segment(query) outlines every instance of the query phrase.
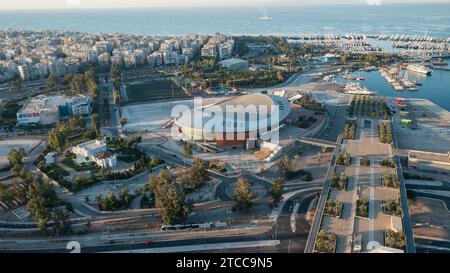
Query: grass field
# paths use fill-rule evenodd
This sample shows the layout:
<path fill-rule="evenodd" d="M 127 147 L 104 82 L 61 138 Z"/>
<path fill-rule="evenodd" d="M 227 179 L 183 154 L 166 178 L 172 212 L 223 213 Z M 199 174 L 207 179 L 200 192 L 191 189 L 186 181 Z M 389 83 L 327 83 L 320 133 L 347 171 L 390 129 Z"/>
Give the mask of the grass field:
<path fill-rule="evenodd" d="M 151 81 L 145 81 L 140 84 L 127 84 L 127 94 L 130 102 L 136 102 L 156 100 L 184 98 L 187 97 L 183 90 L 175 85 L 172 81 L 168 80 L 155 80 Z M 171 91 L 173 87 L 173 92 Z"/>
<path fill-rule="evenodd" d="M 50 165 L 47 165 L 46 174 L 50 177 L 54 179 L 58 179 L 69 175 L 70 173 L 66 171 L 66 170 L 59 166 L 54 164 Z"/>

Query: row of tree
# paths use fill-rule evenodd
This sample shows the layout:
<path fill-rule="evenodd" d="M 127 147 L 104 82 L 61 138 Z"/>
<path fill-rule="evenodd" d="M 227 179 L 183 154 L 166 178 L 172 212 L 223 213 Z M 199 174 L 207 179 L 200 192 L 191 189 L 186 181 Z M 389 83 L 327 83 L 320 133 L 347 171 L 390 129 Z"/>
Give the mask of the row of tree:
<path fill-rule="evenodd" d="M 362 198 L 357 200 L 357 204 L 356 215 L 360 217 L 365 217 L 366 219 L 369 215 L 369 203 L 365 196 L 362 196 Z"/>
<path fill-rule="evenodd" d="M 339 175 L 335 173 L 332 175 L 331 182 L 331 187 L 335 188 L 339 190 L 345 190 L 347 181 L 347 176 L 343 173 L 340 175 Z"/>
<path fill-rule="evenodd" d="M 103 197 L 102 193 L 96 197 L 97 204 L 100 210 L 105 211 L 112 211 L 129 208 L 130 205 L 133 199 L 133 194 L 132 196 L 129 192 L 128 187 L 121 188 L 118 194 L 118 198 L 111 190 L 109 193 L 107 197 Z"/>
<path fill-rule="evenodd" d="M 381 122 L 379 126 L 379 139 L 381 143 L 387 144 L 391 144 L 393 140 L 392 137 L 392 131 L 390 122 Z"/>
<path fill-rule="evenodd" d="M 342 208 L 343 205 L 342 204 L 340 201 L 336 201 L 328 200 L 327 201 L 325 205 L 324 213 L 330 215 L 337 217 L 339 217 L 341 216 Z"/>
<path fill-rule="evenodd" d="M 382 178 L 383 184 L 385 187 L 398 188 L 400 184 L 397 175 L 393 175 L 389 174 L 387 171 L 383 173 Z"/>
<path fill-rule="evenodd" d="M 356 122 L 346 122 L 344 130 L 343 138 L 345 139 L 349 139 L 350 140 L 355 139 L 356 133 L 356 126 L 357 128 Z"/>
<path fill-rule="evenodd" d="M 348 153 L 344 153 L 346 154 L 339 154 L 336 160 L 336 164 L 338 165 L 345 166 L 349 166 L 351 162 L 351 155 Z"/>
<path fill-rule="evenodd" d="M 15 202 L 26 204 L 28 210 L 32 216 L 38 223 L 38 228 L 45 230 L 48 225 L 49 221 L 53 219 L 54 223 L 53 228 L 57 234 L 69 234 L 72 230 L 65 214 L 58 206 L 61 205 L 61 201 L 57 197 L 56 193 L 51 183 L 45 181 L 42 175 L 35 176 L 23 166 L 23 159 L 26 154 L 23 150 L 12 149 L 9 153 L 8 157 L 10 162 L 13 166 L 13 172 L 19 176 L 20 181 L 15 181 L 8 187 L 1 185 L 0 188 L 0 201 L 6 204 L 11 204 Z"/>

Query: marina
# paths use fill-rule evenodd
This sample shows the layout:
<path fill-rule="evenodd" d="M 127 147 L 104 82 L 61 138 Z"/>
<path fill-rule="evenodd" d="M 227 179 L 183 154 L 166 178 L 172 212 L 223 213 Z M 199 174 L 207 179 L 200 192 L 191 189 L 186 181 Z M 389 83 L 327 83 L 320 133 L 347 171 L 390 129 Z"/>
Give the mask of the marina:
<path fill-rule="evenodd" d="M 432 67 L 433 71 L 431 75 L 409 71 L 404 65 L 396 64 L 398 65 L 387 66 L 382 68 L 368 67 L 353 71 L 347 71 L 343 72 L 339 70 L 332 70 L 332 73 L 326 72 L 314 74 L 312 78 L 318 81 L 331 82 L 341 85 L 343 92 L 346 92 L 345 87 L 348 86 L 347 90 L 352 91 L 357 85 L 368 90 L 375 95 L 381 96 L 394 97 L 399 96 L 409 98 L 428 99 L 434 103 L 450 111 L 450 100 L 448 100 L 448 86 L 450 86 L 449 72 L 450 68 L 446 66 Z M 365 79 L 357 81 L 356 77 Z"/>

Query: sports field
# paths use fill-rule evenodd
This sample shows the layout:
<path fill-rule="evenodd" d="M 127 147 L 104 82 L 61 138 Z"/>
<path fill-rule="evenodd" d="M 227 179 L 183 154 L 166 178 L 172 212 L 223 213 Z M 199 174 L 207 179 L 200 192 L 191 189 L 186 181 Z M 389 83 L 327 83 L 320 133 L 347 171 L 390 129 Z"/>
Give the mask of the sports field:
<path fill-rule="evenodd" d="M 148 81 L 134 82 L 126 84 L 127 88 L 127 95 L 129 99 L 129 102 L 137 102 L 158 100 L 183 98 L 187 97 L 183 90 L 175 85 L 172 81 L 168 80 L 152 80 Z"/>

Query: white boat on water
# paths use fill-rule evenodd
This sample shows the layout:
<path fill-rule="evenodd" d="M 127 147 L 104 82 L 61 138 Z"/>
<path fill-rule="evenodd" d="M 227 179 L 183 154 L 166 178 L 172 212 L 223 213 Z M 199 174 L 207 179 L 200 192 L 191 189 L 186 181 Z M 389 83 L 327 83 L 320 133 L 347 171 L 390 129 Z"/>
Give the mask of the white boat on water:
<path fill-rule="evenodd" d="M 348 83 L 345 87 L 344 92 L 347 94 L 366 95 L 372 95 L 375 93 L 362 86 L 358 83 Z"/>
<path fill-rule="evenodd" d="M 400 83 L 396 82 L 395 82 L 392 84 L 393 88 L 397 91 L 403 91 L 404 89 L 404 88 Z"/>
<path fill-rule="evenodd" d="M 258 18 L 261 20 L 272 20 L 272 17 L 270 16 L 262 16 Z"/>
<path fill-rule="evenodd" d="M 347 71 L 347 72 L 344 73 L 342 77 L 343 79 L 348 80 L 356 80 L 357 78 L 357 76 L 353 74 L 352 74 Z"/>
<path fill-rule="evenodd" d="M 429 75 L 432 73 L 432 70 L 428 69 L 426 66 L 419 64 L 410 64 L 408 65 L 407 65 L 406 69 L 410 71 L 422 74 Z"/>
<path fill-rule="evenodd" d="M 448 64 L 449 63 L 444 60 L 440 58 L 438 59 L 431 62 L 431 63 L 436 66 L 447 66 Z"/>

